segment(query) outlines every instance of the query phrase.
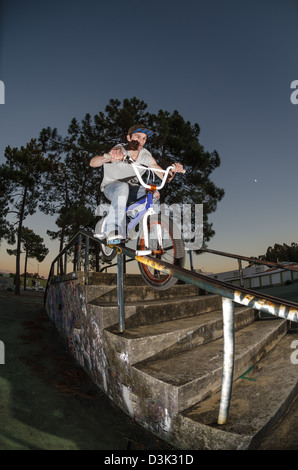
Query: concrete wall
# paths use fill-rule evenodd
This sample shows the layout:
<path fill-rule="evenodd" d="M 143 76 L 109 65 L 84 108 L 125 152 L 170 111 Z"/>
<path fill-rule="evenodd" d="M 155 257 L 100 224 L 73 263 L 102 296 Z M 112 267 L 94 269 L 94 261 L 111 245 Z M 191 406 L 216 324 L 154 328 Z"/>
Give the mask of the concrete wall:
<path fill-rule="evenodd" d="M 78 280 L 69 280 L 65 282 L 58 282 L 49 286 L 46 301 L 46 311 L 52 321 L 74 357 L 104 393 L 115 402 L 114 403 L 130 415 L 133 416 L 133 411 L 130 403 L 127 399 L 127 391 L 125 385 L 125 380 L 121 377 L 124 371 L 115 366 L 108 342 L 104 334 L 104 328 L 102 315 L 98 313 L 98 309 L 87 303 L 86 298 L 86 287 Z M 115 317 L 117 322 L 117 311 Z"/>

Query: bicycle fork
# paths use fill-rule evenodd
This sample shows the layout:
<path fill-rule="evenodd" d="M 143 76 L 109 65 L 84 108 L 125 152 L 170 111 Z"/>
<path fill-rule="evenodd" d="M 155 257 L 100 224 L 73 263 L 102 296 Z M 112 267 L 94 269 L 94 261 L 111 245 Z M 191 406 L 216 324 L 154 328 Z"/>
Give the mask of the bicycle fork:
<path fill-rule="evenodd" d="M 143 229 L 145 245 L 145 249 L 143 250 L 137 250 L 136 253 L 137 256 L 147 256 L 152 254 L 152 250 L 150 249 L 149 248 L 149 241 L 148 226 L 147 222 L 150 215 L 152 215 L 156 214 L 153 208 L 149 208 L 145 214 L 142 221 L 143 225 Z M 161 251 L 163 246 L 162 239 L 162 229 L 159 223 L 156 227 L 157 229 L 157 235 L 158 245 L 161 249 Z"/>

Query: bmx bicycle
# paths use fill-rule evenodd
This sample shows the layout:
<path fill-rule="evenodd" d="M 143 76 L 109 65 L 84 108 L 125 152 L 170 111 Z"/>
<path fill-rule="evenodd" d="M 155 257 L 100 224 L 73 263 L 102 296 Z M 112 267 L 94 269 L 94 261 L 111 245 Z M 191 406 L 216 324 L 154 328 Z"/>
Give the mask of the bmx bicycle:
<path fill-rule="evenodd" d="M 184 249 L 184 244 L 181 232 L 179 228 L 170 217 L 163 214 L 156 210 L 153 196 L 154 192 L 163 188 L 167 180 L 170 170 L 174 169 L 174 165 L 169 166 L 166 170 L 157 169 L 159 173 L 164 173 L 162 180 L 159 186 L 151 184 L 145 183 L 139 171 L 139 168 L 145 168 L 147 172 L 157 170 L 137 163 L 130 159 L 127 163 L 131 164 L 140 184 L 146 189 L 146 194 L 133 203 L 126 207 L 126 226 L 121 228 L 124 238 L 123 243 L 137 238 L 137 243 L 136 256 L 150 256 L 159 261 L 164 261 L 177 266 L 183 267 L 185 254 Z M 146 264 L 138 262 L 139 269 L 143 278 L 148 285 L 158 290 L 165 290 L 175 285 L 178 280 L 166 272 L 158 270 Z M 107 245 L 103 243 L 101 245 L 103 260 L 110 261 L 118 254 L 115 245 Z M 106 216 L 99 221 L 96 227 L 96 233 L 105 232 L 105 228 Z M 139 227 L 138 233 L 134 230 Z"/>

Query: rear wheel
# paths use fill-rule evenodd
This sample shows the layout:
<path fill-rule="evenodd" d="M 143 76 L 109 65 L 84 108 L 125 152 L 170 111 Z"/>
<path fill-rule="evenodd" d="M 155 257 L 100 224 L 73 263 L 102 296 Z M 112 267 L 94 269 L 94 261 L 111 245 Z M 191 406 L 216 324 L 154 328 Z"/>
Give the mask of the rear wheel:
<path fill-rule="evenodd" d="M 154 253 L 150 256 L 156 259 L 156 261 L 164 261 L 173 265 L 181 267 L 184 265 L 184 245 L 180 231 L 172 219 L 160 214 L 155 214 L 148 218 L 148 227 L 149 249 Z M 139 269 L 146 283 L 158 290 L 165 290 L 173 286 L 177 283 L 177 278 L 171 276 L 168 272 L 158 270 L 152 266 L 145 264 L 139 262 Z M 145 240 L 143 230 L 142 228 L 138 240 L 138 250 L 145 250 Z M 160 246 L 159 239 L 159 233 L 161 234 L 162 240 L 162 247 Z"/>

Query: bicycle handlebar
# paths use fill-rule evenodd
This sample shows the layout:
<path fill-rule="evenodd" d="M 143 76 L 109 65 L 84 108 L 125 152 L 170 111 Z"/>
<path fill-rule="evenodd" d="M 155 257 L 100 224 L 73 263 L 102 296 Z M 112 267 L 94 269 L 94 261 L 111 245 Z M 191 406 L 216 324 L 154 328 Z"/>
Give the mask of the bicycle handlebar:
<path fill-rule="evenodd" d="M 132 161 L 131 162 L 131 163 L 138 179 L 141 185 L 147 189 L 151 189 L 151 185 L 146 184 L 143 180 L 138 169 L 139 168 L 146 168 L 146 170 L 149 170 L 156 171 L 164 173 L 160 186 L 156 186 L 156 190 L 159 190 L 163 188 L 165 184 L 169 174 L 170 170 L 174 170 L 175 169 L 175 165 L 168 166 L 166 170 L 165 170 L 153 168 L 138 164 L 136 162 Z M 182 172 L 185 173 L 185 170 Z"/>
<path fill-rule="evenodd" d="M 160 186 L 156 187 L 156 190 L 162 189 L 164 186 L 168 177 L 169 171 L 175 169 L 175 165 L 174 164 L 170 166 L 165 170 L 148 167 L 137 163 L 128 156 L 128 153 L 125 153 L 122 161 L 126 161 L 132 165 L 136 175 L 140 183 L 143 187 L 147 189 L 151 189 L 152 186 L 145 183 L 144 182 L 141 175 L 137 168 L 145 168 L 146 170 L 150 170 L 155 172 L 157 171 L 160 173 L 164 173 L 164 177 L 163 178 Z M 104 154 L 104 157 L 112 157 L 111 154 Z M 186 173 L 185 169 L 180 173 Z"/>

